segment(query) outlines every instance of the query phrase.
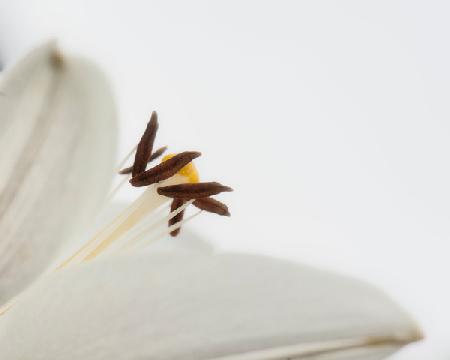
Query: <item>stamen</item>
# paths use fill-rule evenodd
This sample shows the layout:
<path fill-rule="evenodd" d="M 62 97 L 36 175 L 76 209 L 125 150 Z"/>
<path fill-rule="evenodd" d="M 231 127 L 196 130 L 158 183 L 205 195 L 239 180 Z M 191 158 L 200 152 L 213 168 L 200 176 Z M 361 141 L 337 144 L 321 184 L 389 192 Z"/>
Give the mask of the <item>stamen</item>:
<path fill-rule="evenodd" d="M 160 234 L 156 237 L 151 238 L 150 235 L 156 230 L 163 227 L 163 233 L 167 233 L 167 229 L 166 225 L 169 220 L 177 216 L 180 213 L 184 211 L 194 201 L 188 201 L 181 206 L 176 209 L 158 221 L 154 222 L 149 222 L 143 221 L 141 226 L 127 236 L 127 238 L 123 240 L 124 245 L 122 245 L 121 249 L 128 249 L 140 247 L 144 243 L 148 244 L 149 243 L 160 238 Z M 147 240 L 149 239 L 155 239 L 153 240 Z"/>
<path fill-rule="evenodd" d="M 117 167 L 117 168 L 116 172 L 120 172 L 120 170 L 125 164 L 129 159 L 135 152 L 137 150 L 137 146 L 139 145 L 136 144 L 123 159 L 119 164 Z"/>
<path fill-rule="evenodd" d="M 153 111 L 149 122 L 144 133 L 141 138 L 136 151 L 135 158 L 132 171 L 132 176 L 134 177 L 144 171 L 152 153 L 153 147 L 154 142 L 158 128 L 157 112 Z"/>
<path fill-rule="evenodd" d="M 187 200 L 194 199 L 203 198 L 218 194 L 222 192 L 229 192 L 234 191 L 229 187 L 221 184 L 217 182 L 205 182 L 203 183 L 188 183 L 169 186 L 164 186 L 157 189 L 158 194 L 166 196 L 172 198 L 177 198 Z"/>
<path fill-rule="evenodd" d="M 93 251 L 97 246 L 114 234 L 117 233 L 117 229 L 122 227 L 120 226 L 125 223 L 131 224 L 130 218 L 136 222 L 147 212 L 151 211 L 153 207 L 149 207 L 152 203 L 149 198 L 154 190 L 155 189 L 149 188 L 134 202 L 113 220 L 110 224 L 106 226 L 98 232 L 77 251 L 61 263 L 56 269 L 58 270 L 74 263 L 79 263 L 83 261 L 87 255 Z M 123 232 L 123 225 L 122 230 Z"/>
<path fill-rule="evenodd" d="M 137 244 L 136 248 L 140 248 L 145 247 L 165 237 L 170 234 L 170 232 L 177 230 L 179 228 L 184 225 L 188 222 L 192 220 L 196 217 L 201 213 L 202 213 L 202 210 L 199 210 L 199 211 L 186 218 L 179 222 L 163 230 L 155 236 L 151 237 L 146 236 L 142 237 L 141 241 Z M 189 202 L 188 202 L 184 204 L 182 208 L 191 203 Z"/>
<path fill-rule="evenodd" d="M 159 227 L 165 223 L 165 222 L 161 220 L 166 218 L 170 208 L 170 204 L 166 202 L 158 208 L 153 211 L 142 218 L 142 220 L 126 233 L 119 239 L 110 245 L 99 257 L 105 257 L 116 254 L 121 253 L 125 250 L 133 247 L 133 243 L 136 242 L 135 238 L 145 234 L 153 231 L 155 227 Z"/>
<path fill-rule="evenodd" d="M 162 204 L 165 200 L 157 197 L 153 189 L 149 189 L 142 195 L 151 198 L 143 201 L 141 205 L 133 210 L 131 212 L 126 218 L 115 226 L 112 231 L 105 236 L 101 241 L 83 260 L 88 261 L 94 259 L 114 242 L 135 226 L 139 222 L 140 222 L 145 215 L 153 211 Z"/>
<path fill-rule="evenodd" d="M 167 149 L 167 146 L 163 146 L 157 150 L 151 155 L 149 161 L 148 159 L 148 163 L 150 163 L 161 156 Z M 132 172 L 133 166 L 131 166 L 129 167 L 124 168 L 121 170 L 117 172 L 122 175 L 131 174 Z"/>
<path fill-rule="evenodd" d="M 202 154 L 199 152 L 185 152 L 178 154 L 154 167 L 133 177 L 130 181 L 131 185 L 138 187 L 143 186 L 147 186 L 169 178 L 176 174 L 180 170 L 194 159 L 200 156 Z"/>
<path fill-rule="evenodd" d="M 230 216 L 227 205 L 208 197 L 223 192 L 233 191 L 231 188 L 215 182 L 198 183 L 198 174 L 192 162 L 196 158 L 200 156 L 199 152 L 189 151 L 174 155 L 166 155 L 161 164 L 145 171 L 147 163 L 162 155 L 166 147 L 161 148 L 152 154 L 153 145 L 158 127 L 157 115 L 154 111 L 136 149 L 135 160 L 132 168 L 123 169 L 121 173 L 127 174 L 131 171 L 133 176 L 129 182 L 136 187 L 152 185 L 162 181 L 160 187 L 149 186 L 144 193 L 110 224 L 98 233 L 74 254 L 63 262 L 58 268 L 59 269 L 74 263 L 78 263 L 92 260 L 101 255 L 109 254 L 116 249 L 127 248 L 145 238 L 147 243 L 150 234 L 158 230 L 168 222 L 168 226 L 157 236 L 150 237 L 155 240 L 165 234 L 177 235 L 181 225 L 191 218 L 183 220 L 183 212 L 186 207 L 194 203 L 199 209 L 225 216 Z M 163 204 L 168 202 L 168 198 L 173 198 L 170 215 L 164 217 L 160 209 Z M 110 197 L 114 196 L 127 179 L 126 176 L 111 193 Z M 132 150 L 123 162 L 132 155 Z"/>
<path fill-rule="evenodd" d="M 94 259 L 96 257 L 105 250 L 113 243 L 122 237 L 139 223 L 146 218 L 146 215 L 151 216 L 153 212 L 159 208 L 163 204 L 169 200 L 158 195 L 155 190 L 154 186 L 151 186 L 135 201 L 125 210 L 120 214 L 108 225 L 96 234 L 74 254 L 61 263 L 56 269 L 60 269 L 72 264 Z M 166 181 L 167 183 L 176 184 L 184 179 L 178 176 Z"/>
<path fill-rule="evenodd" d="M 190 221 L 199 215 L 204 211 L 200 210 L 185 219 L 169 227 L 165 232 L 161 233 L 160 237 L 166 236 L 170 233 L 177 230 L 178 229 L 183 225 Z"/>
<path fill-rule="evenodd" d="M 184 211 L 180 211 L 179 214 L 178 214 L 168 221 L 168 223 L 169 227 L 183 220 Z M 171 204 L 171 212 L 174 211 L 183 205 L 185 201 L 180 199 L 173 199 L 172 203 Z M 181 229 L 182 228 L 177 228 L 177 229 L 169 233 L 173 237 L 174 237 L 178 235 Z"/>
<path fill-rule="evenodd" d="M 204 210 L 208 212 L 217 214 L 223 216 L 231 216 L 228 209 L 227 205 L 215 199 L 208 197 L 206 198 L 202 198 L 196 199 L 193 203 L 193 205 L 202 210 Z"/>

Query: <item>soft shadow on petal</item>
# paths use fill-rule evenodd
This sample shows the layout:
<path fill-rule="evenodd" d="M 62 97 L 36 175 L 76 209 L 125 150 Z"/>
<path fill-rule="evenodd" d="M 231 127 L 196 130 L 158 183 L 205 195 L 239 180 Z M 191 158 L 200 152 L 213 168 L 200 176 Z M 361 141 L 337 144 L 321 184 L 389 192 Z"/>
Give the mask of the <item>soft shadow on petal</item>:
<path fill-rule="evenodd" d="M 127 359 L 190 360 L 220 359 L 224 360 L 305 359 L 380 359 L 408 343 L 420 339 L 420 334 L 412 320 L 400 308 L 381 292 L 357 280 L 278 260 L 248 255 L 206 255 L 180 252 L 170 254 L 156 253 L 111 259 L 74 267 L 52 274 L 36 283 L 21 296 L 10 310 L 0 318 L 0 358 L 45 360 L 60 359 L 72 360 Z"/>
<path fill-rule="evenodd" d="M 111 91 L 106 80 L 96 66 L 86 61 L 62 55 L 56 51 L 54 44 L 49 44 L 35 50 L 3 76 L 1 85 L 0 108 L 0 271 L 0 303 L 4 302 L 23 288 L 46 268 L 62 246 L 80 231 L 98 209 L 108 191 L 115 156 L 116 136 L 116 111 Z"/>
<path fill-rule="evenodd" d="M 207 254 L 212 254 L 217 251 L 214 244 L 206 239 L 196 232 L 190 229 L 189 226 L 184 226 L 180 235 L 176 237 L 167 237 L 150 245 L 148 248 L 148 252 L 162 252 L 181 251 L 198 253 Z"/>

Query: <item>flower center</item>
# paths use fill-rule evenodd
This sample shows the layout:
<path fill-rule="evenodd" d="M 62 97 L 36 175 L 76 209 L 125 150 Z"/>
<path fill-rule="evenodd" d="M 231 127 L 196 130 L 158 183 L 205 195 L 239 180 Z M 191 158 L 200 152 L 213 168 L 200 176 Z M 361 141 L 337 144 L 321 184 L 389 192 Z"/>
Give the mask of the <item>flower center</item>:
<path fill-rule="evenodd" d="M 176 154 L 169 154 L 163 157 L 161 163 L 152 167 L 148 168 L 148 164 L 164 153 L 166 146 L 153 152 L 153 147 L 156 133 L 159 126 L 156 112 L 153 112 L 145 130 L 138 144 L 128 155 L 123 163 L 135 152 L 133 165 L 119 171 L 125 178 L 112 193 L 116 193 L 117 189 L 128 181 L 132 186 L 140 188 L 145 186 L 145 191 L 126 209 L 116 217 L 113 221 L 98 232 L 77 251 L 59 265 L 58 269 L 74 264 L 90 261 L 100 256 L 108 256 L 126 251 L 135 251 L 168 235 L 175 236 L 179 233 L 181 225 L 189 221 L 203 211 L 209 212 L 222 216 L 230 216 L 227 206 L 219 201 L 211 197 L 220 193 L 232 191 L 232 189 L 217 182 L 199 182 L 199 174 L 192 161 L 202 154 L 196 151 L 186 151 Z M 184 210 L 191 205 L 195 207 L 200 211 L 185 219 L 183 217 Z"/>

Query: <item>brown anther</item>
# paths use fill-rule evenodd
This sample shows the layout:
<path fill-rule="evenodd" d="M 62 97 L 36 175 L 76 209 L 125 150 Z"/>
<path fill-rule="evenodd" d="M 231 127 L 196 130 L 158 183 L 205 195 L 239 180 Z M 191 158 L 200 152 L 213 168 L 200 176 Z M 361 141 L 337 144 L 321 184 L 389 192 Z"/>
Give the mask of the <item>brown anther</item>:
<path fill-rule="evenodd" d="M 193 205 L 200 209 L 208 212 L 217 214 L 223 216 L 228 216 L 232 215 L 229 212 L 227 205 L 215 199 L 208 197 L 204 198 L 202 198 L 196 199 L 193 203 Z"/>
<path fill-rule="evenodd" d="M 148 162 L 149 163 L 158 158 L 167 150 L 167 146 L 165 146 L 160 148 L 153 153 L 152 153 Z M 119 174 L 124 175 L 132 173 L 133 166 L 130 166 L 119 171 Z"/>
<path fill-rule="evenodd" d="M 173 217 L 174 218 L 169 219 L 168 223 L 169 227 L 181 221 L 182 221 L 184 214 L 184 210 L 183 210 Z M 171 212 L 175 211 L 177 209 L 182 206 L 185 202 L 184 200 L 180 199 L 173 199 L 173 200 L 171 204 Z M 181 229 L 181 227 L 178 228 L 170 232 L 170 235 L 174 237 L 178 235 Z"/>
<path fill-rule="evenodd" d="M 205 182 L 203 183 L 185 183 L 176 185 L 160 187 L 157 190 L 158 194 L 172 198 L 179 198 L 184 200 L 188 200 L 208 197 L 214 195 L 218 194 L 222 192 L 227 192 L 234 191 L 229 187 L 221 184 L 217 182 Z"/>
<path fill-rule="evenodd" d="M 134 177 L 139 174 L 145 171 L 147 163 L 151 157 L 155 138 L 158 127 L 157 113 L 153 110 L 150 120 L 147 125 L 146 129 L 140 140 L 135 154 L 135 158 L 132 171 L 132 176 Z"/>
<path fill-rule="evenodd" d="M 149 162 L 150 162 L 158 158 L 166 151 L 168 147 L 167 146 L 163 146 L 156 150 L 150 157 L 148 161 Z"/>
<path fill-rule="evenodd" d="M 174 175 L 180 170 L 194 159 L 200 156 L 202 154 L 199 152 L 188 151 L 176 155 L 173 157 L 161 163 L 152 168 L 137 175 L 130 179 L 130 183 L 134 186 L 138 187 L 143 186 L 147 186 L 169 178 Z"/>

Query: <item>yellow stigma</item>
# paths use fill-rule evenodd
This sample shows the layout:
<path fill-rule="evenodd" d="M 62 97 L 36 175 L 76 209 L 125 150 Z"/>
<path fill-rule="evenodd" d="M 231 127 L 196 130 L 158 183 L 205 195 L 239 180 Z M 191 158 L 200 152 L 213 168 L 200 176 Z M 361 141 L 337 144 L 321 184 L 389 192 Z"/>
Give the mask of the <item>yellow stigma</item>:
<path fill-rule="evenodd" d="M 191 162 L 178 171 L 178 173 L 186 178 L 187 178 L 190 183 L 198 183 L 199 181 L 199 174 L 193 162 Z M 163 162 L 170 159 L 176 155 L 177 154 L 167 154 L 162 158 L 162 162 Z"/>

